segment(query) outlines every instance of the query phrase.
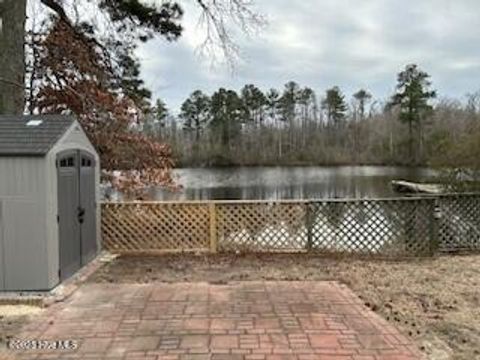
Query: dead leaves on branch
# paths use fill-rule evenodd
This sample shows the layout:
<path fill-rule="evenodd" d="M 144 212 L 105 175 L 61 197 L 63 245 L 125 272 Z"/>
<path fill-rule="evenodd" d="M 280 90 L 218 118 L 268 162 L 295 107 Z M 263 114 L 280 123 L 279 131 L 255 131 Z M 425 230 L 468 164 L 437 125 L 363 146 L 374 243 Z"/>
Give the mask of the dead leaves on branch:
<path fill-rule="evenodd" d="M 72 76 L 79 77 L 87 77 L 99 82 L 112 82 L 115 78 L 113 63 L 108 51 L 98 44 L 95 39 L 78 28 L 66 23 L 62 20 L 55 20 L 52 26 L 44 38 L 42 46 L 46 53 L 42 58 L 42 65 L 54 74 L 63 74 L 68 73 Z"/>
<path fill-rule="evenodd" d="M 121 79 L 117 76 L 108 53 L 98 46 L 87 34 L 83 34 L 57 18 L 36 46 L 41 48 L 39 66 L 40 71 L 36 72 L 35 84 L 37 88 L 34 107 L 42 113 L 74 113 L 78 118 L 100 155 L 102 167 L 115 188 L 125 193 L 137 195 L 149 186 L 154 185 L 174 188 L 171 172 L 173 165 L 171 148 L 165 144 L 161 144 L 134 129 L 142 122 L 143 115 L 141 107 L 123 93 L 119 84 Z M 122 171 L 121 176 L 112 176 L 114 171 Z"/>

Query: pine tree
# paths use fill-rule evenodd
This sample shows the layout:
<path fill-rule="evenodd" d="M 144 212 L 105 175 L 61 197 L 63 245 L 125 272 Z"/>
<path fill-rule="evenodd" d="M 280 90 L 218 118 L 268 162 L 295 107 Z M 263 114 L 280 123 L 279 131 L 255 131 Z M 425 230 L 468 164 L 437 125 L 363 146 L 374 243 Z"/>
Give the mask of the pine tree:
<path fill-rule="evenodd" d="M 342 93 L 339 87 L 335 86 L 336 87 L 331 88 L 326 91 L 326 96 L 322 103 L 322 109 L 326 112 L 328 124 L 332 126 L 337 129 L 341 127 L 346 116 L 346 112 L 348 107 L 345 101 L 345 97 Z"/>
<path fill-rule="evenodd" d="M 409 140 L 409 160 L 415 164 L 417 164 L 422 151 L 423 138 L 422 127 L 423 123 L 432 112 L 433 108 L 428 102 L 436 97 L 436 91 L 430 90 L 431 84 L 429 74 L 420 70 L 416 64 L 410 64 L 405 67 L 405 70 L 399 73 L 397 79 L 396 93 L 392 97 L 390 106 L 398 106 L 400 111 L 399 116 L 400 121 L 408 124 Z M 414 152 L 414 128 L 417 132 L 417 140 L 418 150 Z"/>
<path fill-rule="evenodd" d="M 260 89 L 254 85 L 248 84 L 243 87 L 241 91 L 241 97 L 243 104 L 245 116 L 244 122 L 251 122 L 256 125 L 262 124 L 263 120 L 263 111 L 266 104 L 266 97 Z"/>
<path fill-rule="evenodd" d="M 282 96 L 280 100 L 280 109 L 282 120 L 289 123 L 292 126 L 294 122 L 296 117 L 296 109 L 300 91 L 299 85 L 295 81 L 291 81 L 285 84 L 284 89 Z"/>
<path fill-rule="evenodd" d="M 181 106 L 181 110 L 180 117 L 183 121 L 183 126 L 185 130 L 195 132 L 195 139 L 198 143 L 200 135 L 204 127 L 210 122 L 211 116 L 210 110 L 211 108 L 211 99 L 200 90 L 195 90 L 184 102 Z"/>
<path fill-rule="evenodd" d="M 357 103 L 358 107 L 358 114 L 360 118 L 359 120 L 362 121 L 365 119 L 365 110 L 366 106 L 370 100 L 371 100 L 372 96 L 367 90 L 361 89 L 360 90 L 356 92 L 353 96 Z"/>
<path fill-rule="evenodd" d="M 222 145 L 228 150 L 229 150 L 232 144 L 232 140 L 238 135 L 239 135 L 241 130 L 243 106 L 241 99 L 235 91 L 221 88 L 211 96 L 211 110 L 212 120 L 210 124 L 213 129 L 220 135 Z"/>
<path fill-rule="evenodd" d="M 266 94 L 266 106 L 268 115 L 270 119 L 270 120 L 275 121 L 277 118 L 277 116 L 279 108 L 279 102 L 280 96 L 279 92 L 275 89 L 271 88 Z"/>

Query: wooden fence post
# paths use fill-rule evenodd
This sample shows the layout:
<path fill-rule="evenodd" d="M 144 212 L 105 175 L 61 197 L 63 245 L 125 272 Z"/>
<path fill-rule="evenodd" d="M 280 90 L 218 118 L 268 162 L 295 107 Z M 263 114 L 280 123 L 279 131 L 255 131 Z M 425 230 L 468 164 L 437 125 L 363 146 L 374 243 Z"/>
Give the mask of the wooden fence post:
<path fill-rule="evenodd" d="M 311 251 L 313 247 L 313 216 L 310 202 L 307 202 L 305 206 L 306 206 L 306 217 L 305 222 L 307 233 L 307 251 Z"/>
<path fill-rule="evenodd" d="M 213 253 L 217 253 L 217 224 L 216 207 L 215 203 L 211 202 L 210 204 L 209 202 L 209 209 L 210 231 L 210 252 Z"/>
<path fill-rule="evenodd" d="M 439 203 L 438 199 L 433 198 L 431 207 L 430 234 L 430 255 L 433 256 L 438 252 L 439 246 L 439 222 L 441 214 L 440 211 Z"/>

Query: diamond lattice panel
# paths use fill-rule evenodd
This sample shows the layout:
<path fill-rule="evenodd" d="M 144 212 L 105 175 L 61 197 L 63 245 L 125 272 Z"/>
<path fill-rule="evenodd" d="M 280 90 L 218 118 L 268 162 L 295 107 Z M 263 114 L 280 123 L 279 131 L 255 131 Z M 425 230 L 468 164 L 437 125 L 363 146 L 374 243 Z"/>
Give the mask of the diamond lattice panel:
<path fill-rule="evenodd" d="M 302 203 L 248 203 L 217 204 L 217 236 L 220 250 L 235 251 L 266 251 L 305 250 L 307 244 L 305 226 L 306 205 Z"/>
<path fill-rule="evenodd" d="M 209 212 L 207 204 L 155 203 L 126 203 L 122 204 L 104 204 L 102 211 L 102 235 L 104 246 L 107 250 L 118 253 L 127 252 L 143 252 L 176 250 L 174 251 L 205 249 L 209 249 Z"/>

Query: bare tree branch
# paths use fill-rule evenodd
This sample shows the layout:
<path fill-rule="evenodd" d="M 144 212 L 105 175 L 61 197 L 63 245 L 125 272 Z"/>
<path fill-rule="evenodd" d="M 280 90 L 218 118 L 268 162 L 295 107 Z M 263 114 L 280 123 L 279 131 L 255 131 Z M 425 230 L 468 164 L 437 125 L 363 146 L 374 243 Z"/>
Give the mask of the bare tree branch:
<path fill-rule="evenodd" d="M 195 0 L 202 12 L 199 19 L 199 27 L 204 28 L 206 34 L 204 40 L 197 50 L 200 55 L 210 57 L 214 63 L 218 57 L 219 52 L 222 54 L 231 70 L 240 56 L 240 49 L 235 38 L 235 26 L 248 36 L 250 36 L 262 29 L 267 23 L 264 17 L 253 9 L 255 4 L 253 0 Z"/>

